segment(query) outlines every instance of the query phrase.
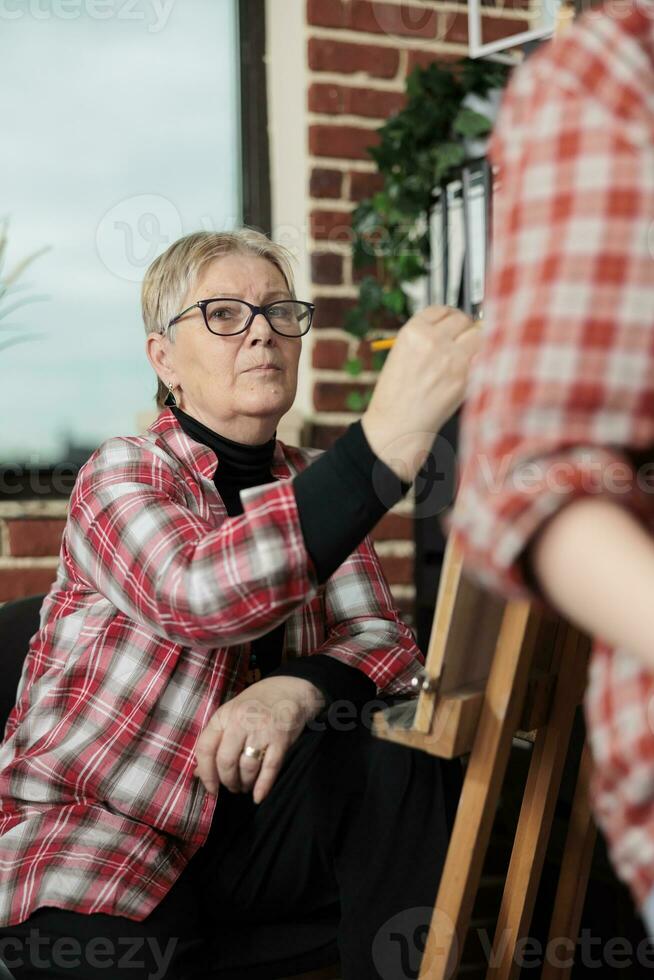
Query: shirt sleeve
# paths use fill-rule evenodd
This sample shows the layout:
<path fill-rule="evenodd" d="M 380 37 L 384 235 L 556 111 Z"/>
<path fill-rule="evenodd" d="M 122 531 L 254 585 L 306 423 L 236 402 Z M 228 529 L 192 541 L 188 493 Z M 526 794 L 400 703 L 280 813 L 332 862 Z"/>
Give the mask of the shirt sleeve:
<path fill-rule="evenodd" d="M 367 535 L 359 546 L 338 568 L 325 584 L 324 593 L 325 639 L 309 659 L 318 654 L 325 655 L 345 665 L 359 670 L 375 684 L 375 693 L 383 696 L 413 694 L 412 680 L 420 676 L 425 662 L 411 629 L 401 619 L 372 541 Z"/>
<path fill-rule="evenodd" d="M 500 115 L 491 153 L 497 172 L 492 263 L 487 284 L 483 347 L 472 371 L 462 423 L 460 486 L 451 526 L 462 542 L 468 569 L 487 586 L 508 596 L 534 596 L 534 584 L 525 573 L 525 550 L 538 530 L 570 501 L 589 494 L 606 497 L 640 517 L 649 512 L 653 480 L 633 465 L 633 453 L 654 446 L 654 303 L 653 277 L 654 162 L 649 128 L 639 119 L 638 100 L 623 93 L 620 112 L 609 103 L 618 90 L 597 60 L 602 51 L 574 50 L 574 40 L 566 49 L 560 42 L 516 71 Z M 581 64 L 588 78 L 600 79 L 592 91 L 568 69 Z"/>
<path fill-rule="evenodd" d="M 411 484 L 402 481 L 373 451 L 367 441 L 361 422 L 357 420 L 330 448 L 294 479 L 294 489 L 306 546 L 312 558 L 319 583 L 323 584 L 380 520 L 382 516 L 409 491 Z"/>
<path fill-rule="evenodd" d="M 197 515 L 188 505 L 184 494 L 192 492 L 159 454 L 157 448 L 118 437 L 102 445 L 80 471 L 71 500 L 61 547 L 67 570 L 80 589 L 93 589 L 108 599 L 125 615 L 172 642 L 209 648 L 234 645 L 264 635 L 315 595 L 318 585 L 314 569 L 304 543 L 291 480 L 249 489 L 243 515 L 226 520 L 217 528 Z"/>

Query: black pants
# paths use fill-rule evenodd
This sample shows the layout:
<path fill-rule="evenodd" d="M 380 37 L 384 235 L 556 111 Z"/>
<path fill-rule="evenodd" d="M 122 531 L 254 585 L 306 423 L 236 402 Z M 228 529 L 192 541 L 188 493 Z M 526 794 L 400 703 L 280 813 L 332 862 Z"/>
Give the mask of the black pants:
<path fill-rule="evenodd" d="M 101 914 L 86 915 L 48 907 L 37 910 L 24 924 L 0 929 L 0 953 L 16 980 L 72 979 L 107 980 L 122 971 L 133 980 L 184 980 L 194 975 L 207 980 L 213 949 L 230 916 L 238 920 L 276 921 L 340 904 L 341 917 L 337 937 L 344 980 L 404 980 L 409 959 L 412 973 L 418 967 L 434 903 L 460 787 L 459 763 L 445 763 L 425 753 L 376 738 L 371 734 L 369 705 L 355 721 L 324 712 L 308 725 L 290 749 L 272 790 L 258 806 L 249 794 L 233 794 L 221 787 L 210 836 L 159 906 L 142 922 Z M 205 964 L 194 974 L 188 967 L 199 955 Z M 35 957 L 35 938 L 29 947 L 25 942 L 31 933 L 41 941 Z"/>

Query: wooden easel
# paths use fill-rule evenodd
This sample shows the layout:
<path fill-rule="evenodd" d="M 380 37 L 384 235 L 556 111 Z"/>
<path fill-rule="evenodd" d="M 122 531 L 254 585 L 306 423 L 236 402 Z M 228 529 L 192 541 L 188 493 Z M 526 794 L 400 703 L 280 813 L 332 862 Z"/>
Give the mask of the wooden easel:
<path fill-rule="evenodd" d="M 463 575 L 461 550 L 452 536 L 447 548 L 422 686 L 418 699 L 380 711 L 374 717 L 374 734 L 448 759 L 469 754 L 463 788 L 421 966 L 420 980 L 444 980 L 456 977 L 514 734 L 520 732 L 534 742 L 530 765 L 486 977 L 506 980 L 517 976 L 516 944 L 528 934 L 575 712 L 584 690 L 589 640 L 564 621 L 544 614 L 525 601 L 504 602 L 486 592 Z M 584 747 L 549 937 L 572 939 L 562 959 L 572 959 L 596 836 L 585 793 L 590 759 Z M 541 975 L 544 980 L 564 980 L 571 970 L 545 965 Z"/>

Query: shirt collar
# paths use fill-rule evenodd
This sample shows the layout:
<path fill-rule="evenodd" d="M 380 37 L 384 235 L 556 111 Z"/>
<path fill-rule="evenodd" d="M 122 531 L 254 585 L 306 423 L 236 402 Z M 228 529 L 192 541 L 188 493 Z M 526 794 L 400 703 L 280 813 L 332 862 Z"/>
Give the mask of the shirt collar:
<path fill-rule="evenodd" d="M 205 478 L 212 479 L 220 460 L 216 453 L 207 446 L 193 440 L 186 434 L 170 409 L 166 406 L 147 429 L 168 447 L 169 451 L 193 471 Z M 271 470 L 274 479 L 288 479 L 292 475 L 286 457 L 286 446 L 276 438 Z"/>

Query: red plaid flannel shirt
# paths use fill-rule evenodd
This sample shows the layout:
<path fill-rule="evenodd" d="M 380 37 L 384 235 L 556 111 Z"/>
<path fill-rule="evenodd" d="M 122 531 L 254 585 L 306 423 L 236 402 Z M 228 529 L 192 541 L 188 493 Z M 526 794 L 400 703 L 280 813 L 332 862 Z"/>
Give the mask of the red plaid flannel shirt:
<path fill-rule="evenodd" d="M 463 422 L 461 482 L 452 527 L 461 536 L 470 570 L 488 586 L 508 596 L 531 595 L 519 562 L 527 543 L 543 522 L 580 494 L 603 494 L 630 510 L 654 530 L 654 500 L 633 461 L 636 452 L 654 447 L 654 5 L 648 2 L 614 17 L 603 11 L 592 11 L 513 74 L 492 142 L 491 157 L 498 168 L 492 265 L 487 286 L 484 350 L 472 372 Z M 595 768 L 592 787 L 595 814 L 606 835 L 616 869 L 640 904 L 654 884 L 654 676 L 626 651 L 595 642 L 584 705 Z"/>
<path fill-rule="evenodd" d="M 100 447 L 81 470 L 70 501 L 56 580 L 42 606 L 40 629 L 32 639 L 15 704 L 0 749 L 0 926 L 24 921 L 37 907 L 48 905 L 84 913 L 103 912 L 142 921 L 162 899 L 208 834 L 216 802 L 193 774 L 195 742 L 218 706 L 244 689 L 251 641 L 285 620 L 284 660 L 321 652 L 362 670 L 384 694 L 407 693 L 424 660 L 408 627 L 400 620 L 371 541 L 367 538 L 321 587 L 304 544 L 291 480 L 317 453 L 276 443 L 271 474 L 281 482 L 243 491 L 244 514 L 229 519 L 212 479 L 217 463 L 216 453 L 186 436 L 170 409 L 164 409 L 144 436 L 111 439 Z"/>

